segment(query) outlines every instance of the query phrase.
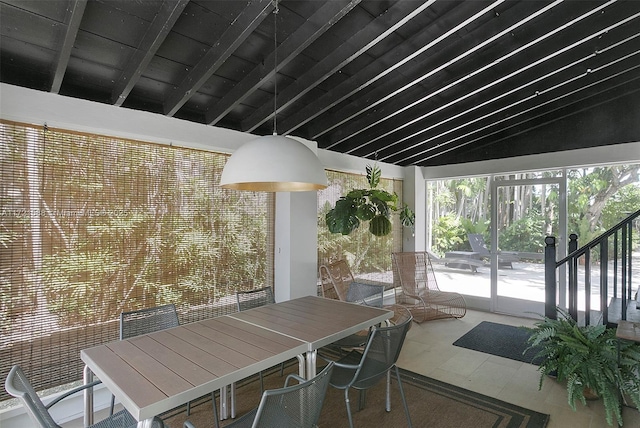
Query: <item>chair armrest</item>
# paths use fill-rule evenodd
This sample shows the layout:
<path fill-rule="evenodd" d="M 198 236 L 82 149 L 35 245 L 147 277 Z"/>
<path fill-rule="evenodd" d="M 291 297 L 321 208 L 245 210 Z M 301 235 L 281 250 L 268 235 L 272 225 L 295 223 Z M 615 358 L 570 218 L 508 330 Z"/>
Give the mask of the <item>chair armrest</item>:
<path fill-rule="evenodd" d="M 85 384 L 70 390 L 61 395 L 46 405 L 45 404 L 45 408 L 48 409 L 59 402 L 67 397 L 76 393 L 84 390 L 91 387 L 91 388 L 98 384 L 102 383 L 99 379 L 88 384 Z"/>
<path fill-rule="evenodd" d="M 342 363 L 338 361 L 335 361 L 334 363 L 335 367 L 337 367 L 355 370 L 359 368 L 361 366 L 358 364 L 350 364 Z"/>
<path fill-rule="evenodd" d="M 285 387 L 289 386 L 289 381 L 291 380 L 295 380 L 299 383 L 302 383 L 306 381 L 305 379 L 295 374 L 290 374 L 286 377 L 285 382 Z"/>
<path fill-rule="evenodd" d="M 184 428 L 195 428 L 195 427 L 191 422 L 187 420 L 187 421 L 184 422 L 183 427 Z"/>
<path fill-rule="evenodd" d="M 322 354 L 322 353 L 318 352 L 318 356 L 320 357 L 329 363 L 334 363 L 335 367 L 347 368 L 350 369 L 357 369 L 359 366 L 359 360 L 358 363 L 351 364 L 343 362 L 341 362 Z M 341 358 L 343 359 L 351 357 L 351 360 L 354 361 L 353 356 L 352 357 L 353 352 L 352 352 Z M 361 355 L 359 352 L 356 354 Z"/>

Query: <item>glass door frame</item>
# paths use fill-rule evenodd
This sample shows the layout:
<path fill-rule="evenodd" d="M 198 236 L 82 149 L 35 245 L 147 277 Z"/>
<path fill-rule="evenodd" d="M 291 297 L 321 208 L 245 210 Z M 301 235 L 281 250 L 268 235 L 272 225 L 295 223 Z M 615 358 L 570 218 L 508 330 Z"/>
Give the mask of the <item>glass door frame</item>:
<path fill-rule="evenodd" d="M 547 184 L 558 185 L 559 191 L 559 202 L 557 248 L 559 258 L 563 258 L 566 254 L 567 216 L 567 171 L 563 168 L 561 176 L 545 178 L 505 180 L 495 181 L 495 175 L 490 176 L 491 214 L 490 231 L 492 244 L 490 250 L 490 312 L 505 312 L 510 314 L 523 316 L 522 311 L 508 305 L 509 298 L 504 297 L 500 300 L 507 305 L 499 305 L 498 286 L 498 228 L 497 224 L 498 214 L 498 188 L 528 185 L 538 185 Z M 566 307 L 566 275 L 562 274 L 557 275 L 559 279 L 557 301 L 559 306 Z"/>

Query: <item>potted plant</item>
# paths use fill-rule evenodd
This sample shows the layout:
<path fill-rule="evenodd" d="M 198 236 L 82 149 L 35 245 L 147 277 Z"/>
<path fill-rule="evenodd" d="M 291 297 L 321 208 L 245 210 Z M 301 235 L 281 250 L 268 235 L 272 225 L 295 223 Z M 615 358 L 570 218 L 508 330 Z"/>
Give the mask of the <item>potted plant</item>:
<path fill-rule="evenodd" d="M 558 320 L 550 319 L 546 317 L 536 323 L 534 328 L 529 328 L 531 334 L 528 340 L 529 347 L 525 352 L 531 349 L 539 350 L 534 359 L 540 361 L 539 370 L 541 374 L 539 384 L 540 390 L 546 376 L 556 376 L 558 381 L 567 383 L 568 404 L 576 411 L 576 400 L 586 405 L 587 396 L 592 392 L 603 401 L 607 423 L 612 426 L 614 416 L 620 426 L 622 426 L 621 406 L 623 397 L 630 400 L 640 411 L 640 375 L 638 371 L 640 364 L 640 344 L 628 341 L 618 340 L 615 336 L 615 329 L 601 325 L 579 326 L 564 309 L 558 308 Z"/>
<path fill-rule="evenodd" d="M 369 189 L 355 189 L 350 191 L 336 202 L 335 207 L 328 212 L 325 217 L 328 229 L 332 233 L 341 233 L 346 236 L 357 229 L 362 222 L 369 221 L 369 231 L 375 236 L 383 236 L 389 234 L 392 226 L 390 219 L 391 213 L 398 210 L 398 196 L 381 189 L 377 189 L 381 176 L 381 169 L 376 165 L 372 166 L 366 165 L 366 175 Z M 400 219 L 404 227 L 413 227 L 415 222 L 415 213 L 405 205 L 400 210 Z"/>

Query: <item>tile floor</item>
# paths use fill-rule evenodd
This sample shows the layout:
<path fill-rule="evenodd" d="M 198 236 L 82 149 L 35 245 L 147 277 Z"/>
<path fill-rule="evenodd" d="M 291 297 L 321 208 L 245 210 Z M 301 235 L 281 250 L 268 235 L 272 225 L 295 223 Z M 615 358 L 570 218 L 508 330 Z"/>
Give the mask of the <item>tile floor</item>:
<path fill-rule="evenodd" d="M 452 384 L 534 410 L 551 415 L 548 428 L 603 428 L 608 426 L 604 416 L 604 409 L 601 401 L 590 401 L 586 407 L 579 403 L 575 412 L 567 404 L 566 389 L 555 381 L 548 378 L 544 380 L 542 390 L 538 390 L 539 376 L 537 366 L 458 347 L 452 345 L 453 342 L 483 320 L 519 326 L 531 326 L 535 320 L 488 313 L 470 310 L 462 319 L 455 320 L 451 319 L 431 321 L 413 325 L 408 335 L 398 362 L 400 367 Z M 624 408 L 623 413 L 624 427 L 640 428 L 640 413 L 630 408 Z"/>
<path fill-rule="evenodd" d="M 591 401 L 586 408 L 579 403 L 575 412 L 567 404 L 566 391 L 563 386 L 551 379 L 545 379 L 542 390 L 538 390 L 539 374 L 536 366 L 451 345 L 453 342 L 483 320 L 519 326 L 531 326 L 536 320 L 468 310 L 465 318 L 430 321 L 419 324 L 414 323 L 408 335 L 398 362 L 401 367 L 452 384 L 534 410 L 551 415 L 548 428 L 604 428 L 608 426 L 604 417 L 604 410 L 601 401 Z M 624 428 L 640 428 L 640 413 L 629 408 L 623 410 Z M 77 420 L 64 425 L 65 428 L 82 428 L 82 420 Z M 419 423 L 413 423 L 419 428 Z"/>

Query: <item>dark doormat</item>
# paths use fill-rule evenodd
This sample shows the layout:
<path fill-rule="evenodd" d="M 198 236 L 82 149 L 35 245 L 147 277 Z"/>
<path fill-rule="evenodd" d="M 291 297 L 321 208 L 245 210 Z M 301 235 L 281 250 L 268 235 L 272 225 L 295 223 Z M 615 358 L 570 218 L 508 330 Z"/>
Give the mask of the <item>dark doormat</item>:
<path fill-rule="evenodd" d="M 539 360 L 533 359 L 538 352 L 536 348 L 523 353 L 529 346 L 527 341 L 531 333 L 524 327 L 520 327 L 484 321 L 454 342 L 453 345 L 482 352 L 489 354 L 524 362 L 539 365 Z"/>

